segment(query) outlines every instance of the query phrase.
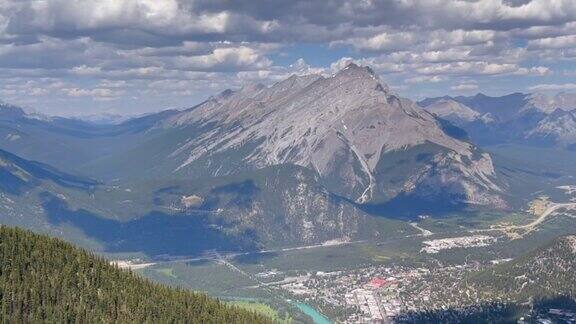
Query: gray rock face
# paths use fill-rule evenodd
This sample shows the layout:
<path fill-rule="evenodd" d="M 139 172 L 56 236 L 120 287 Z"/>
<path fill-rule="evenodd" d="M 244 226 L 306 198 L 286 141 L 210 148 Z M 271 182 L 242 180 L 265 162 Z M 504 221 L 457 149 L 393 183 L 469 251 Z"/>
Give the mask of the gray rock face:
<path fill-rule="evenodd" d="M 442 192 L 470 203 L 504 207 L 489 154 L 481 154 L 473 145 L 447 135 L 435 117 L 412 102 L 395 94 L 368 68 L 351 64 L 333 76 L 326 78 L 316 75 L 299 77 L 293 76 L 268 88 L 261 86 L 248 86 L 236 92 L 227 91 L 190 110 L 179 113 L 162 122 L 158 128 L 176 128 L 191 125 L 213 125 L 210 130 L 189 139 L 172 153 L 172 157 L 184 160 L 175 172 L 183 170 L 206 156 L 240 150 L 246 146 L 254 147 L 242 160 L 247 168 L 261 168 L 272 165 L 293 164 L 315 170 L 329 190 L 359 203 L 377 203 L 393 198 L 399 194 L 423 196 L 431 198 Z M 410 158 L 392 165 L 386 165 L 392 155 L 396 158 L 403 154 Z M 435 147 L 429 153 L 411 154 L 424 147 Z M 411 168 L 403 169 L 407 164 Z"/>
<path fill-rule="evenodd" d="M 565 111 L 561 109 L 558 109 L 547 116 L 536 125 L 537 126 L 526 133 L 527 138 L 533 137 L 540 138 L 550 138 L 560 143 L 571 144 L 576 142 L 576 116 L 575 112 Z"/>
<path fill-rule="evenodd" d="M 368 237 L 375 237 L 379 235 L 379 226 L 372 227 L 369 216 L 351 204 L 335 197 L 328 191 L 317 184 L 315 178 L 310 171 L 304 169 L 300 170 L 296 167 L 286 168 L 279 167 L 266 177 L 265 183 L 258 184 L 261 193 L 244 206 L 235 204 L 223 209 L 223 213 L 228 224 L 242 224 L 241 226 L 234 225 L 230 227 L 233 235 L 244 229 L 257 229 L 259 241 L 268 246 L 280 246 L 297 242 L 301 244 L 310 244 L 338 239 L 344 241 L 350 241 Z"/>
<path fill-rule="evenodd" d="M 452 99 L 445 99 L 443 98 L 427 106 L 426 110 L 451 122 L 457 125 L 460 125 L 475 121 L 481 118 L 482 114 L 474 110 L 467 106 Z"/>
<path fill-rule="evenodd" d="M 548 114 L 553 113 L 556 109 L 560 109 L 564 111 L 572 111 L 576 110 L 576 94 L 561 92 L 552 97 L 541 94 L 532 94 L 528 95 L 528 107 L 532 107 Z"/>

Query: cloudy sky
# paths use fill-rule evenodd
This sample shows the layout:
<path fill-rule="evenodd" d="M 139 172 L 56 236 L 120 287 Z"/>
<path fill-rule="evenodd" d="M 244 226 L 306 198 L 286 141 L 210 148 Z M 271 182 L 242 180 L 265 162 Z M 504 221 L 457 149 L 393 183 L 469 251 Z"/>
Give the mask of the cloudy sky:
<path fill-rule="evenodd" d="M 86 115 L 106 113 L 129 115 L 165 109 L 190 107 L 216 92 L 254 82 L 271 84 L 292 74 L 320 73 L 329 75 L 353 60 L 372 67 L 382 79 L 403 96 L 418 99 L 428 96 L 484 93 L 495 95 L 513 92 L 557 91 L 576 91 L 576 0 L 321 0 L 317 1 L 277 0 L 0 0 L 0 100 L 48 114 L 63 115 Z"/>

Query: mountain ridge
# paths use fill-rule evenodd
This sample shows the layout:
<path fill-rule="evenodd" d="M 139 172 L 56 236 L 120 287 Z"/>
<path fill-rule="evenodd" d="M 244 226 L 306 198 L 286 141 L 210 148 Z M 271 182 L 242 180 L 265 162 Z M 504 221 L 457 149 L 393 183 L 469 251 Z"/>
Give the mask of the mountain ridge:
<path fill-rule="evenodd" d="M 58 198 L 58 193 L 45 195 L 48 220 L 57 225 L 71 224 L 116 253 L 130 246 L 124 239 L 138 227 L 174 215 L 179 216 L 156 226 L 158 230 L 171 226 L 208 228 L 215 241 L 202 246 L 230 246 L 232 242 L 243 241 L 243 246 L 260 248 L 317 244 L 332 240 L 351 241 L 398 235 L 414 230 L 397 219 L 414 219 L 422 214 L 436 214 L 469 208 L 508 209 L 506 183 L 497 177 L 490 155 L 468 141 L 462 132 L 394 92 L 368 67 L 350 65 L 330 77 L 316 75 L 292 76 L 269 87 L 253 84 L 236 91 L 228 90 L 186 110 L 170 110 L 126 121 L 118 125 L 97 125 L 81 128 L 82 122 L 61 120 L 18 123 L 21 139 L 0 141 L 0 147 L 25 158 L 45 162 L 72 173 L 100 180 L 106 185 L 89 197 L 80 197 L 78 203 Z M 147 244 L 147 252 L 154 254 L 169 250 L 172 241 Z M 112 196 L 123 198 L 99 208 L 98 203 Z M 201 252 L 188 247 L 172 249 L 177 252 L 192 254 Z M 0 124 L 0 131 L 11 134 L 13 124 Z M 159 236 L 152 231 L 146 235 L 138 235 L 138 240 Z M 107 233 L 99 227 L 114 226 L 114 233 Z M 33 148 L 53 145 L 54 149 L 42 151 Z M 194 197 L 195 204 L 186 205 L 187 197 Z"/>
<path fill-rule="evenodd" d="M 571 117 L 576 111 L 576 95 L 568 93 L 560 93 L 554 96 L 547 96 L 537 93 L 515 93 L 498 97 L 491 97 L 480 93 L 474 96 L 467 97 L 463 96 L 452 97 L 448 96 L 424 99 L 418 103 L 426 109 L 466 130 L 473 140 L 481 144 L 489 144 L 511 142 L 550 146 L 569 147 L 576 143 L 576 135 Z"/>
<path fill-rule="evenodd" d="M 477 200 L 474 191 L 486 190 L 499 191 L 498 185 L 491 179 L 494 175 L 489 155 L 473 153 L 477 150 L 473 145 L 446 135 L 434 117 L 411 102 L 396 95 L 368 68 L 352 64 L 327 79 L 320 76 L 292 77 L 267 88 L 261 88 L 247 96 L 240 91 L 211 99 L 193 109 L 178 114 L 159 124 L 161 128 L 214 125 L 212 130 L 190 139 L 173 151 L 170 157 L 179 157 L 182 162 L 175 171 L 179 172 L 208 155 L 220 153 L 250 144 L 256 147 L 239 162 L 257 168 L 276 164 L 291 163 L 316 170 L 321 177 L 345 178 L 350 185 L 333 189 L 338 193 L 348 196 L 352 195 L 357 202 L 382 201 L 385 195 L 376 183 L 375 175 L 378 163 L 385 154 L 429 143 L 437 145 L 471 162 L 467 164 L 460 158 L 446 157 L 462 166 L 452 172 L 466 174 L 469 192 L 464 193 L 469 202 L 484 204 L 488 201 Z M 421 180 L 415 177 L 403 185 L 405 190 L 410 191 Z M 439 157 L 434 163 L 441 169 L 444 162 Z M 348 161 L 343 164 L 345 169 L 337 166 L 344 159 Z M 438 179 L 441 186 L 445 179 Z M 427 178 L 426 173 L 418 177 Z M 462 171 L 469 168 L 470 173 Z"/>

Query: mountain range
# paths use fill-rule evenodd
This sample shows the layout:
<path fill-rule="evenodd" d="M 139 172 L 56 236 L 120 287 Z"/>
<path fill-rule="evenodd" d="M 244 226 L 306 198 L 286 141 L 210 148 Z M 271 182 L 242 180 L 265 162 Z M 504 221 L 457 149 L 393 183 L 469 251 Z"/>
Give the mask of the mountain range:
<path fill-rule="evenodd" d="M 351 64 L 332 76 L 312 75 L 294 76 L 270 86 L 250 84 L 238 90 L 226 90 L 189 109 L 166 111 L 111 124 L 27 114 L 16 106 L 0 106 L 0 149 L 5 150 L 4 174 L 15 184 L 10 188 L 1 187 L 3 198 L 19 202 L 35 210 L 40 228 L 76 238 L 110 252 L 125 252 L 139 249 L 149 254 L 194 254 L 210 248 L 250 250 L 276 246 L 315 244 L 333 240 L 350 241 L 411 233 L 413 228 L 397 220 L 461 209 L 507 209 L 511 193 L 506 179 L 499 176 L 491 156 L 476 145 L 491 140 L 477 137 L 479 129 L 507 123 L 520 124 L 527 119 L 544 130 L 547 119 L 571 122 L 556 115 L 573 114 L 568 94 L 555 98 L 561 105 L 557 107 L 541 98 L 518 94 L 497 98 L 484 96 L 428 99 L 417 104 L 396 94 L 370 68 Z M 25 194 L 14 191 L 24 174 L 35 190 L 26 187 Z M 7 216 L 11 224 L 27 223 L 22 216 Z M 542 108 L 526 108 L 529 97 Z M 173 237 L 162 236 L 169 229 Z"/>
<path fill-rule="evenodd" d="M 576 149 L 576 94 L 562 93 L 550 97 L 542 94 L 531 94 L 516 93 L 499 97 L 492 97 L 481 94 L 469 97 L 462 96 L 454 97 L 447 96 L 434 98 L 428 98 L 418 102 L 422 107 L 438 116 L 451 122 L 456 125 L 465 129 L 470 135 L 473 141 L 480 144 L 487 144 L 511 142 L 545 146 L 556 146 L 571 149 Z"/>

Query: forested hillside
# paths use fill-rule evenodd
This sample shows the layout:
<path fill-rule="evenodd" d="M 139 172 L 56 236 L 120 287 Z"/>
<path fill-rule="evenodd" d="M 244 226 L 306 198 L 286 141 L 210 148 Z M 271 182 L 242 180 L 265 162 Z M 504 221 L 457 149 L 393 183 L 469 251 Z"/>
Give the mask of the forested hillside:
<path fill-rule="evenodd" d="M 204 295 L 165 287 L 145 280 L 132 273 L 117 268 L 101 258 L 79 249 L 58 239 L 50 238 L 19 229 L 0 226 L 0 317 L 3 322 L 15 322 L 94 323 L 94 322 L 117 323 L 268 323 L 267 319 L 251 313 L 227 306 Z"/>
<path fill-rule="evenodd" d="M 550 243 L 516 260 L 488 269 L 477 274 L 471 274 L 466 282 L 467 288 L 476 292 L 476 298 L 485 299 L 493 299 L 501 301 L 512 300 L 518 302 L 527 302 L 530 297 L 541 298 L 553 298 L 559 295 L 564 295 L 572 297 L 576 297 L 576 235 L 569 235 L 556 239 Z"/>
<path fill-rule="evenodd" d="M 443 270 L 433 273 L 424 287 L 415 287 L 408 297 L 412 299 L 427 296 L 426 300 L 420 300 L 421 310 L 404 314 L 397 319 L 399 322 L 489 323 L 514 323 L 521 317 L 529 316 L 536 318 L 545 313 L 547 317 L 550 308 L 567 310 L 569 314 L 576 314 L 576 235 L 568 235 L 560 237 L 545 245 L 519 258 L 480 270 L 472 270 L 463 272 Z M 563 322 L 567 319 L 572 319 L 573 315 L 561 319 L 555 318 L 556 322 Z"/>

